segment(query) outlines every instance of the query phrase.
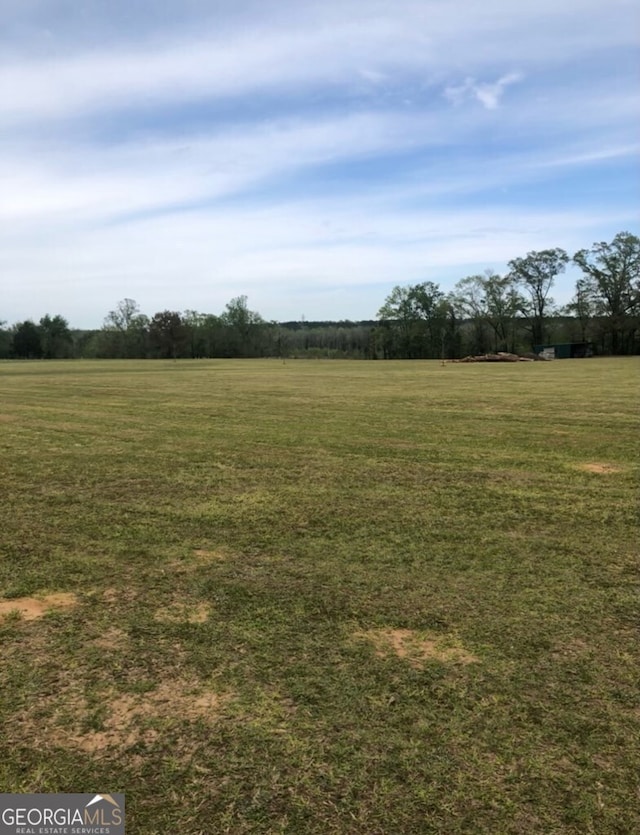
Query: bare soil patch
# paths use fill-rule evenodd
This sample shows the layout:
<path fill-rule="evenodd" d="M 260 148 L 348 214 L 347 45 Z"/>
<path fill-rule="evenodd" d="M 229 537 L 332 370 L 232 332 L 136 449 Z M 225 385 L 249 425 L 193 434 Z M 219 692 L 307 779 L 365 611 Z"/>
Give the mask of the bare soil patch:
<path fill-rule="evenodd" d="M 578 468 L 584 471 L 599 474 L 605 474 L 621 472 L 621 468 L 613 464 L 593 462 L 594 463 L 587 463 L 578 465 Z"/>
<path fill-rule="evenodd" d="M 204 690 L 194 681 L 178 679 L 170 682 L 162 682 L 154 691 L 142 694 L 121 694 L 108 702 L 107 715 L 103 723 L 103 729 L 85 734 L 72 734 L 63 736 L 58 732 L 53 734 L 55 741 L 92 753 L 96 753 L 107 748 L 123 750 L 141 742 L 152 743 L 159 735 L 159 729 L 152 726 L 154 720 L 178 720 L 216 722 L 230 698 L 230 694 L 221 694 Z"/>
<path fill-rule="evenodd" d="M 436 636 L 408 629 L 375 629 L 356 633 L 355 637 L 368 640 L 373 644 L 378 657 L 384 658 L 394 655 L 407 660 L 413 667 L 420 668 L 428 661 L 433 660 L 443 663 L 465 664 L 478 663 L 480 659 L 468 651 L 458 642 L 446 636 Z"/>
<path fill-rule="evenodd" d="M 71 593 L 63 593 L 61 592 L 39 597 L 25 597 L 6 600 L 0 600 L 0 617 L 8 615 L 17 611 L 24 620 L 36 620 L 51 610 L 67 608 L 77 604 L 77 598 L 75 594 Z"/>
<path fill-rule="evenodd" d="M 137 744 L 152 744 L 160 735 L 164 727 L 171 723 L 200 720 L 209 723 L 217 722 L 232 697 L 231 693 L 217 693 L 206 689 L 196 680 L 178 679 L 166 682 L 161 682 L 155 690 L 139 694 L 107 694 L 104 701 L 105 716 L 96 730 L 84 731 L 91 714 L 82 686 L 77 682 L 70 682 L 59 691 L 33 704 L 15 717 L 15 728 L 19 728 L 21 737 L 30 739 L 40 747 L 52 745 L 96 754 L 104 750 L 123 751 Z"/>
<path fill-rule="evenodd" d="M 155 612 L 154 619 L 161 622 L 166 622 L 177 623 L 184 622 L 193 624 L 206 622 L 210 616 L 211 608 L 207 603 L 200 603 L 195 605 L 176 603 L 159 609 Z"/>

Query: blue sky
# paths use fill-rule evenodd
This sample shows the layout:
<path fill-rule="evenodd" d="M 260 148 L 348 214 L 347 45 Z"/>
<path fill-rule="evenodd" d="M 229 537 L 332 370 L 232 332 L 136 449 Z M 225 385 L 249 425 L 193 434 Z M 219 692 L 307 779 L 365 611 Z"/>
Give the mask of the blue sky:
<path fill-rule="evenodd" d="M 144 312 L 188 308 L 218 314 L 232 297 L 243 294 L 266 319 L 372 319 L 394 285 L 432 280 L 448 291 L 458 279 L 490 268 L 502 273 L 509 259 L 556 245 L 572 253 L 624 230 L 638 233 L 640 182 L 640 14 L 633 0 L 482 0 L 125 0 L 0 0 L 0 319 L 12 322 L 61 312 L 74 326 L 97 327 L 121 298 L 135 298 Z M 577 275 L 570 271 L 556 283 L 555 299 L 568 302 Z"/>

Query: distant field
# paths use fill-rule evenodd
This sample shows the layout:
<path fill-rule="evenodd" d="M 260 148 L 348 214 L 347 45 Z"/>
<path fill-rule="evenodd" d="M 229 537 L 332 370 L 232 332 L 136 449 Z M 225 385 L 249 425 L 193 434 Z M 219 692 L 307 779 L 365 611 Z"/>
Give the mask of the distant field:
<path fill-rule="evenodd" d="M 127 792 L 128 833 L 139 835 L 246 833 L 400 835 L 404 833 L 577 835 L 640 832 L 638 645 L 638 361 L 596 359 L 496 365 L 445 365 L 436 362 L 260 361 L 103 362 L 97 361 L 0 363 L 0 791 Z"/>

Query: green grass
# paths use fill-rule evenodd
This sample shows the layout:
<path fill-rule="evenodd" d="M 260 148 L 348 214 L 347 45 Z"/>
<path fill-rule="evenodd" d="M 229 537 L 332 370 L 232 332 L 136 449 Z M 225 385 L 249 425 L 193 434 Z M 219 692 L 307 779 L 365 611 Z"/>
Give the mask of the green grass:
<path fill-rule="evenodd" d="M 129 833 L 246 833 L 396 833 L 579 834 L 640 832 L 638 666 L 637 455 L 638 361 L 596 360 L 467 366 L 422 362 L 253 361 L 0 363 L 0 600 L 72 591 L 78 604 L 29 621 L 14 615 L 0 619 L 0 791 L 126 791 Z M 403 657 L 383 642 L 390 630 L 406 630 L 444 651 Z"/>

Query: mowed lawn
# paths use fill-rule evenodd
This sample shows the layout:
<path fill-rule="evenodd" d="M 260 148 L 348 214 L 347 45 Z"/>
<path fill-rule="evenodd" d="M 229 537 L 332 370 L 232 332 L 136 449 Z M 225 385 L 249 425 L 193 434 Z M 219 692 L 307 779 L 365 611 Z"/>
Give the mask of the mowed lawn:
<path fill-rule="evenodd" d="M 0 791 L 126 792 L 128 833 L 143 835 L 243 833 L 474 834 L 636 833 L 640 831 L 638 653 L 638 360 L 591 359 L 542 363 L 457 365 L 428 362 L 274 361 L 22 362 L 0 364 Z"/>

